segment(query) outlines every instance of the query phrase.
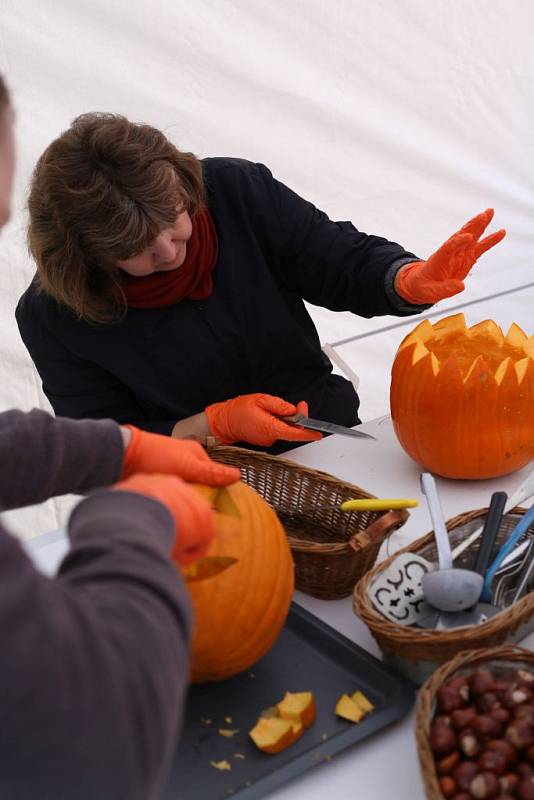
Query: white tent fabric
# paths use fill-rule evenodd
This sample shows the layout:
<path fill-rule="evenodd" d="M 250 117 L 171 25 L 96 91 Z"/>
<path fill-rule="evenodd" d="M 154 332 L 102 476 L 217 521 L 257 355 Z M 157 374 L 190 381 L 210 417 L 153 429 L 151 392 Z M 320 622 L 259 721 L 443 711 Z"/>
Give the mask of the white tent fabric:
<path fill-rule="evenodd" d="M 424 258 L 471 216 L 489 206 L 496 208 L 494 228 L 506 227 L 508 238 L 478 263 L 463 294 L 434 308 L 441 316 L 463 303 L 469 323 L 491 317 L 505 328 L 514 321 L 533 334 L 534 176 L 534 4 L 529 0 L 255 0 L 90 0 L 2 0 L 0 7 L 0 68 L 12 89 L 17 117 L 18 168 L 12 221 L 0 240 L 0 271 L 3 289 L 0 299 L 0 409 L 48 407 L 37 376 L 18 335 L 13 315 L 14 304 L 34 272 L 25 248 L 26 199 L 29 176 L 39 153 L 81 112 L 92 110 L 115 111 L 162 128 L 178 146 L 201 155 L 233 155 L 264 162 L 277 177 L 336 219 L 350 219 L 359 229 L 393 238 Z M 389 369 L 397 344 L 416 321 L 388 317 L 368 320 L 311 307 L 323 342 L 349 341 L 335 348 L 360 378 L 363 420 L 388 412 Z M 72 499 L 10 514 L 11 528 L 22 536 L 34 535 L 62 523 Z"/>

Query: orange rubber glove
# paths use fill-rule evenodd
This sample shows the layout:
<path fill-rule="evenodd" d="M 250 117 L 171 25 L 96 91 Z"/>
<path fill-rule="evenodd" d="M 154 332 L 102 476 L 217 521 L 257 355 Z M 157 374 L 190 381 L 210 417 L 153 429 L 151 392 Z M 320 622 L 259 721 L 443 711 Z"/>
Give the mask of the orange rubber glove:
<path fill-rule="evenodd" d="M 199 443 L 194 441 L 173 439 L 162 435 L 145 432 L 134 426 L 128 425 L 131 435 L 131 440 L 125 452 L 122 479 L 127 478 L 135 473 L 166 473 L 176 475 L 189 482 L 196 482 L 214 486 L 225 486 L 240 480 L 240 469 L 213 462 Z"/>
<path fill-rule="evenodd" d="M 223 402 L 212 404 L 205 409 L 208 426 L 212 434 L 217 437 L 225 444 L 241 441 L 263 446 L 270 446 L 278 439 L 290 441 L 313 441 L 321 439 L 323 435 L 318 432 L 292 426 L 281 421 L 278 416 L 289 416 L 297 413 L 308 414 L 308 405 L 304 400 L 295 405 L 278 397 L 259 393 L 254 393 L 237 397 Z"/>
<path fill-rule="evenodd" d="M 473 218 L 447 240 L 427 261 L 415 262 L 404 265 L 398 272 L 395 278 L 395 291 L 410 304 L 432 304 L 463 291 L 464 287 L 464 280 L 479 257 L 503 239 L 506 233 L 502 229 L 480 240 L 480 237 L 494 216 L 494 209 L 488 209 Z"/>
<path fill-rule="evenodd" d="M 182 565 L 190 564 L 206 554 L 215 535 L 215 524 L 214 513 L 207 502 L 199 494 L 180 478 L 174 475 L 138 473 L 110 487 L 114 490 L 134 492 L 155 499 L 167 507 L 173 517 L 176 527 L 176 537 L 172 555 Z"/>

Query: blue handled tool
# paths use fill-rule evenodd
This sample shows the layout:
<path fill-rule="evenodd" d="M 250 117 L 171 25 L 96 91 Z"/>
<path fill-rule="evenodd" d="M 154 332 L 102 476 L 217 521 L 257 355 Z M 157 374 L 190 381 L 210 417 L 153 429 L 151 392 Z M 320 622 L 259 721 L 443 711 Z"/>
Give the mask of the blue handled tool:
<path fill-rule="evenodd" d="M 491 586 L 496 573 L 502 562 L 515 546 L 528 529 L 534 522 L 534 505 L 532 505 L 517 524 L 504 544 L 499 551 L 496 557 L 489 568 L 485 576 L 481 598 L 483 602 L 491 602 Z"/>

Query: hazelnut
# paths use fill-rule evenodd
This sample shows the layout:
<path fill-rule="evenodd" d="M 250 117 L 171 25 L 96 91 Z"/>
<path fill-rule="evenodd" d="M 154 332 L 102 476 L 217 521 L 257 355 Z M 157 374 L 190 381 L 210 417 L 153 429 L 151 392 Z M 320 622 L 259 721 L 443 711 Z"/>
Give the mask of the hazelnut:
<path fill-rule="evenodd" d="M 502 696 L 502 703 L 506 708 L 511 709 L 530 701 L 532 697 L 532 692 L 527 688 L 515 685 L 509 688 Z"/>
<path fill-rule="evenodd" d="M 534 776 L 534 771 L 533 767 L 529 764 L 524 763 L 520 763 L 516 768 L 516 773 L 520 779 L 524 779 L 529 778 Z"/>
<path fill-rule="evenodd" d="M 517 720 L 521 720 L 526 722 L 529 724 L 534 726 L 534 706 L 531 704 L 524 704 L 516 707 L 513 711 L 514 719 Z"/>
<path fill-rule="evenodd" d="M 506 756 L 501 752 L 497 750 L 484 750 L 478 760 L 477 765 L 480 772 L 491 772 L 497 775 L 501 775 L 505 773 L 509 766 L 509 762 Z"/>
<path fill-rule="evenodd" d="M 510 720 L 511 716 L 510 711 L 502 707 L 495 707 L 488 712 L 491 717 L 496 720 L 503 725 L 507 724 Z"/>
<path fill-rule="evenodd" d="M 530 685 L 534 684 L 534 673 L 524 669 L 519 669 L 516 673 L 516 679 L 519 683 L 523 684 Z"/>
<path fill-rule="evenodd" d="M 439 783 L 440 789 L 442 793 L 445 798 L 452 798 L 457 791 L 457 787 L 455 781 L 451 777 L 447 776 L 439 779 Z"/>
<path fill-rule="evenodd" d="M 510 765 L 517 763 L 517 752 L 513 746 L 506 739 L 492 739 L 484 743 L 484 751 L 496 751 L 502 753 Z"/>
<path fill-rule="evenodd" d="M 434 755 L 442 757 L 450 754 L 457 749 L 458 745 L 457 738 L 452 728 L 445 725 L 437 725 L 433 724 L 430 731 L 429 738 L 429 743 Z"/>
<path fill-rule="evenodd" d="M 513 795 L 517 786 L 519 782 L 519 777 L 515 773 L 511 772 L 500 777 L 499 780 L 500 785 L 502 794 L 508 794 Z"/>
<path fill-rule="evenodd" d="M 534 745 L 533 745 L 528 748 L 528 749 L 525 754 L 524 758 L 530 765 L 534 765 Z"/>
<path fill-rule="evenodd" d="M 534 777 L 532 776 L 522 779 L 517 787 L 516 791 L 517 797 L 521 800 L 534 800 Z"/>
<path fill-rule="evenodd" d="M 495 679 L 492 673 L 487 670 L 479 670 L 470 676 L 469 681 L 469 688 L 474 695 L 481 695 L 487 692 L 492 691 L 495 683 Z"/>
<path fill-rule="evenodd" d="M 492 772 L 481 772 L 475 776 L 471 782 L 469 790 L 473 798 L 477 800 L 484 800 L 487 798 L 492 798 L 498 795 L 500 791 L 500 784 L 498 779 Z"/>
<path fill-rule="evenodd" d="M 468 791 L 470 785 L 478 770 L 477 764 L 473 761 L 464 761 L 455 768 L 452 775 L 458 786 L 463 791 Z"/>
<path fill-rule="evenodd" d="M 516 720 L 506 727 L 505 735 L 506 739 L 517 749 L 529 748 L 534 742 L 533 726 L 522 720 Z"/>
<path fill-rule="evenodd" d="M 493 709 L 498 708 L 501 704 L 499 699 L 497 695 L 493 692 L 487 692 L 476 697 L 476 705 L 478 710 L 483 713 L 488 712 Z"/>
<path fill-rule="evenodd" d="M 450 774 L 460 761 L 460 753 L 457 749 L 455 751 L 436 762 L 436 770 L 439 775 L 446 775 Z"/>
<path fill-rule="evenodd" d="M 437 693 L 437 698 L 439 709 L 443 712 L 447 714 L 457 709 L 462 708 L 465 704 L 465 700 L 461 693 L 461 691 L 458 687 L 450 686 L 446 684 L 439 689 Z"/>
<path fill-rule="evenodd" d="M 433 726 L 435 723 L 436 725 L 441 724 L 450 726 L 452 724 L 451 717 L 451 716 L 443 714 L 435 716 L 432 722 Z"/>
<path fill-rule="evenodd" d="M 502 733 L 502 724 L 489 715 L 481 715 L 476 716 L 472 723 L 472 727 L 477 735 L 481 738 L 498 738 Z"/>
<path fill-rule="evenodd" d="M 467 792 L 461 792 L 459 793 L 454 795 L 451 799 L 452 800 L 471 800 L 471 795 Z M 501 800 L 500 797 L 499 800 Z"/>
<path fill-rule="evenodd" d="M 458 738 L 458 744 L 461 751 L 467 758 L 476 757 L 479 753 L 481 749 L 481 745 L 476 736 L 475 732 L 471 729 L 468 728 L 463 730 Z"/>
<path fill-rule="evenodd" d="M 454 710 L 451 714 L 450 719 L 454 728 L 460 730 L 470 725 L 477 714 L 476 710 L 472 705 L 465 708 Z"/>

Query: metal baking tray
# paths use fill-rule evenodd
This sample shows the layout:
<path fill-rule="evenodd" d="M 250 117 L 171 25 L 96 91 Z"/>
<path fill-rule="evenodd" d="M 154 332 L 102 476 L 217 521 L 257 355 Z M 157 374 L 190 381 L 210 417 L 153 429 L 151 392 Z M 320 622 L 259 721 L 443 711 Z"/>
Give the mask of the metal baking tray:
<path fill-rule="evenodd" d="M 253 800 L 260 798 L 302 773 L 331 759 L 332 755 L 360 741 L 405 715 L 414 703 L 415 687 L 391 668 L 296 604 L 292 604 L 285 626 L 273 649 L 252 668 L 225 682 L 196 685 L 189 690 L 185 721 L 168 782 L 161 800 Z M 277 755 L 264 754 L 257 749 L 248 735 L 262 710 L 281 700 L 286 691 L 313 691 L 317 707 L 317 719 L 296 743 Z M 375 710 L 357 725 L 335 717 L 334 708 L 340 694 L 362 690 L 375 706 Z M 210 764 L 226 760 L 231 766 L 230 771 L 221 771 Z M 219 729 L 239 731 L 229 739 L 220 734 Z"/>

